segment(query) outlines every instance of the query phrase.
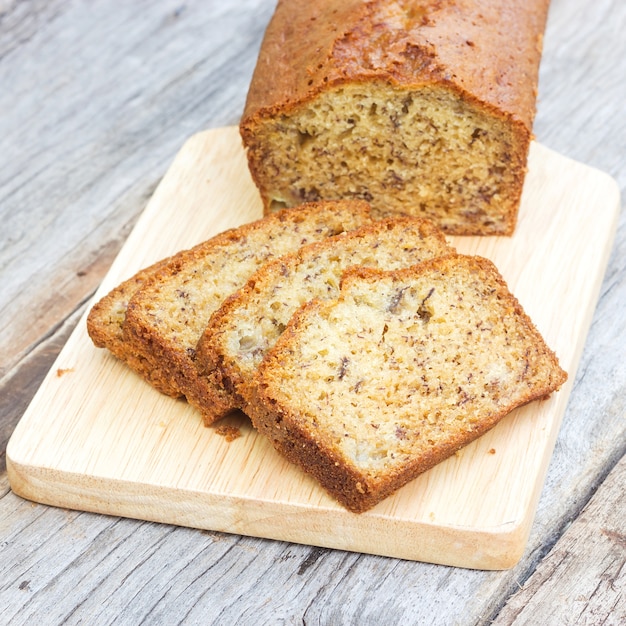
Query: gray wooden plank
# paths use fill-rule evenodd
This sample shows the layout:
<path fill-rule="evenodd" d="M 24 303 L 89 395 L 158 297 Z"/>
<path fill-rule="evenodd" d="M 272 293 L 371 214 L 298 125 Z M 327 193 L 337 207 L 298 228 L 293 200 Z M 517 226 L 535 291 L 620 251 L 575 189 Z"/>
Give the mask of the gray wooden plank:
<path fill-rule="evenodd" d="M 512 597 L 493 623 L 496 626 L 534 624 L 596 624 L 617 625 L 626 623 L 626 517 L 624 507 L 626 499 L 626 456 L 618 464 L 603 483 L 583 511 L 566 531 L 523 588 Z"/>
<path fill-rule="evenodd" d="M 9 5 L 3 14 L 3 33 L 10 33 L 0 64 L 0 112 L 0 133 L 2 148 L 0 175 L 0 263 L 3 293 L 0 303 L 0 377 L 48 331 L 52 320 L 61 320 L 94 290 L 146 202 L 184 140 L 199 130 L 238 122 L 260 38 L 274 3 L 260 0 L 246 0 L 235 3 L 123 2 L 65 2 L 57 0 L 50 3 Z"/>

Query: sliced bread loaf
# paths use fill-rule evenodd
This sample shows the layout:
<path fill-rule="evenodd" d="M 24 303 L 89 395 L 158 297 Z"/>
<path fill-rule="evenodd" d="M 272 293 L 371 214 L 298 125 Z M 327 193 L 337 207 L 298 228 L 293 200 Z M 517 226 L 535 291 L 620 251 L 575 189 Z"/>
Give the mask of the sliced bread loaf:
<path fill-rule="evenodd" d="M 327 491 L 352 512 L 364 512 L 417 476 L 487 431 L 514 408 L 558 390 L 568 376 L 491 262 L 477 257 L 454 255 L 430 260 L 411 268 L 388 273 L 354 268 L 346 274 L 338 300 L 312 302 L 300 309 L 256 372 L 255 399 L 247 408 L 254 424 L 286 458 L 314 476 Z"/>
<path fill-rule="evenodd" d="M 188 402 L 201 411 L 208 426 L 213 420 L 213 416 L 225 414 L 220 404 L 220 389 L 215 389 L 207 379 L 199 377 L 195 362 L 196 346 L 211 315 L 226 297 L 242 286 L 253 273 L 268 259 L 294 251 L 301 246 L 352 230 L 370 222 L 369 205 L 360 201 L 308 203 L 299 208 L 283 211 L 223 233 L 191 249 L 180 252 L 153 273 L 142 287 L 136 291 L 128 303 L 123 326 L 123 340 L 128 343 L 132 352 L 148 359 L 155 369 L 153 376 L 166 381 L 187 398 Z"/>
<path fill-rule="evenodd" d="M 453 252 L 441 230 L 428 221 L 416 218 L 396 218 L 373 223 L 350 233 L 306 246 L 291 254 L 276 259 L 262 266 L 250 279 L 245 286 L 224 302 L 212 317 L 198 345 L 197 362 L 202 371 L 214 384 L 224 389 L 224 400 L 230 393 L 230 407 L 246 410 L 249 393 L 247 386 L 252 382 L 254 374 L 264 355 L 274 344 L 288 323 L 293 313 L 303 304 L 314 298 L 333 298 L 338 294 L 341 276 L 347 267 L 354 265 L 367 266 L 391 270 L 412 265 L 429 258 Z"/>

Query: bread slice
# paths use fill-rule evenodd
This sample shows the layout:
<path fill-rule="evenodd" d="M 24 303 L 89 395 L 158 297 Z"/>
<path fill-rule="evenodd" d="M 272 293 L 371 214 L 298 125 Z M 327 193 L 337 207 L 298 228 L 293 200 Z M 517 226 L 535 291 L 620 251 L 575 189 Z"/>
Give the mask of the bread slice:
<path fill-rule="evenodd" d="M 227 296 L 242 286 L 254 271 L 270 258 L 292 252 L 301 246 L 352 230 L 370 222 L 369 206 L 360 200 L 312 203 L 290 210 L 285 210 L 259 220 L 225 232 L 191 249 L 176 254 L 153 274 L 129 301 L 123 326 L 123 338 L 133 353 L 148 359 L 155 369 L 151 376 L 166 381 L 180 392 L 190 403 L 201 411 L 207 425 L 213 422 L 213 416 L 223 414 L 219 393 L 206 378 L 199 377 L 195 362 L 196 346 L 211 315 Z"/>
<path fill-rule="evenodd" d="M 165 394 L 176 398 L 182 395 L 180 391 L 167 380 L 160 377 L 158 366 L 149 355 L 137 353 L 128 341 L 124 339 L 123 329 L 128 303 L 133 296 L 158 270 L 166 265 L 169 261 L 169 257 L 137 272 L 133 276 L 116 287 L 96 303 L 89 312 L 87 319 L 87 331 L 95 346 L 107 349 L 158 390 Z"/>
<path fill-rule="evenodd" d="M 387 273 L 353 268 L 346 274 L 338 300 L 312 302 L 299 310 L 257 371 L 254 400 L 248 410 L 256 429 L 265 434 L 285 457 L 315 477 L 326 490 L 352 512 L 364 512 L 417 476 L 487 431 L 514 408 L 558 390 L 568 376 L 491 262 L 479 257 L 454 255 L 430 260 L 411 268 Z"/>
<path fill-rule="evenodd" d="M 411 265 L 432 257 L 453 252 L 441 230 L 428 221 L 415 218 L 395 218 L 374 223 L 352 232 L 304 247 L 293 253 L 263 265 L 250 279 L 245 286 L 224 302 L 212 317 L 198 345 L 197 361 L 200 368 L 216 385 L 224 388 L 224 401 L 230 394 L 230 407 L 246 410 L 249 393 L 248 387 L 264 355 L 274 344 L 298 307 L 314 298 L 333 298 L 338 294 L 341 276 L 346 268 L 353 265 L 376 267 L 390 270 Z"/>
<path fill-rule="evenodd" d="M 240 127 L 251 171 L 268 211 L 310 200 L 353 197 L 369 200 L 375 215 L 391 211 L 430 218 L 451 234 L 468 235 L 513 234 L 525 175 L 535 112 L 539 62 L 549 0 L 502 1 L 496 0 L 437 1 L 377 0 L 362 2 L 339 0 L 282 0 L 277 6 L 262 43 Z"/>

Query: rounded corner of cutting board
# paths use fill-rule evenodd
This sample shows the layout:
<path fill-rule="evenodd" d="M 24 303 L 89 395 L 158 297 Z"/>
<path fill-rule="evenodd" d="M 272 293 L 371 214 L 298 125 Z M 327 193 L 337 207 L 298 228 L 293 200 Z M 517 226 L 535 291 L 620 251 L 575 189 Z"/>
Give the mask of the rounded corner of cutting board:
<path fill-rule="evenodd" d="M 511 569 L 519 563 L 527 548 L 530 527 L 534 513 L 534 509 L 532 515 L 526 515 L 527 519 L 508 525 L 508 528 L 501 533 L 496 544 L 500 546 L 500 552 L 494 556 L 491 566 L 487 569 L 498 570 L 506 570 Z"/>
<path fill-rule="evenodd" d="M 511 569 L 517 565 L 526 551 L 535 509 L 528 508 L 520 518 L 494 527 L 483 526 L 467 527 L 435 527 L 428 529 L 418 525 L 411 531 L 415 535 L 411 546 L 404 546 L 402 555 L 393 555 L 417 561 L 423 561 L 448 566 L 487 571 L 499 571 Z M 410 528 L 407 535 L 411 535 Z"/>
<path fill-rule="evenodd" d="M 14 494 L 29 500 L 34 500 L 31 494 L 32 488 L 32 482 L 30 478 L 27 465 L 14 458 L 13 454 L 12 437 L 9 441 L 6 452 L 6 466 L 9 485 Z"/>
<path fill-rule="evenodd" d="M 45 467 L 37 462 L 35 453 L 35 459 L 32 458 L 32 453 L 26 443 L 28 434 L 20 430 L 24 422 L 31 418 L 25 415 L 16 428 L 8 442 L 6 452 L 6 464 L 8 481 L 11 491 L 16 495 L 26 500 L 47 505 L 56 505 L 58 492 L 57 478 L 55 477 L 56 471 L 52 467 L 50 476 L 46 476 Z"/>

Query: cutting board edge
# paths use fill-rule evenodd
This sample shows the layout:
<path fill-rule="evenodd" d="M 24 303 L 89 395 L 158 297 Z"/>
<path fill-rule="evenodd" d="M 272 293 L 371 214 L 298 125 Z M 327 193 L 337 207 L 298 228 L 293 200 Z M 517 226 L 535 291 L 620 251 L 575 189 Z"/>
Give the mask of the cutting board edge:
<path fill-rule="evenodd" d="M 287 502 L 278 503 L 229 495 L 200 492 L 181 498 L 181 492 L 174 487 L 150 485 L 150 495 L 145 494 L 146 484 L 95 476 L 89 477 L 90 489 L 85 488 L 84 475 L 56 469 L 24 465 L 7 452 L 7 471 L 13 493 L 23 499 L 40 504 L 73 510 L 239 535 L 401 559 L 478 570 L 504 570 L 515 566 L 524 552 L 534 514 L 531 510 L 523 518 L 493 527 L 480 528 L 476 526 L 458 527 L 391 517 L 374 513 L 354 514 L 339 507 L 327 508 L 314 508 Z M 377 549 L 372 550 L 371 542 L 363 538 L 363 523 L 380 538 Z M 104 487 L 110 490 L 112 481 L 118 485 L 109 503 L 102 503 L 101 493 Z M 334 530 L 326 535 L 314 530 L 321 525 Z M 297 522 L 285 528 L 284 519 L 291 517 Z M 279 516 L 282 521 L 277 531 L 272 521 Z M 169 504 L 163 507 L 164 497 Z"/>

